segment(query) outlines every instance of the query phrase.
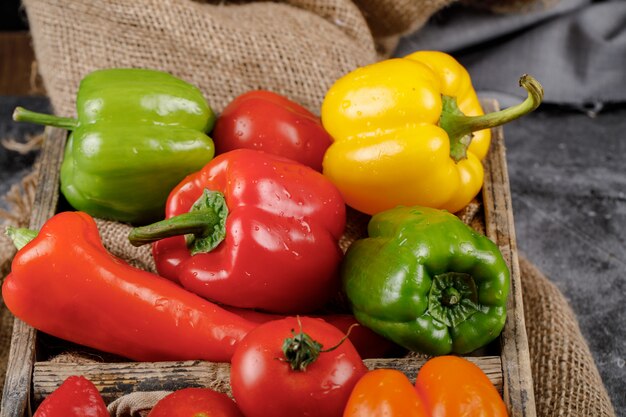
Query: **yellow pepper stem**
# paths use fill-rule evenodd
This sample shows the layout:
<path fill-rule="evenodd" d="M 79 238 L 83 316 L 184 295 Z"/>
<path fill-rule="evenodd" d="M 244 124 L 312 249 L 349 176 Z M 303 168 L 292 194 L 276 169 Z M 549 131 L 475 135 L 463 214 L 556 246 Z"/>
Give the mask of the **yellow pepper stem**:
<path fill-rule="evenodd" d="M 442 114 L 439 121 L 439 126 L 447 132 L 450 140 L 450 156 L 457 162 L 467 157 L 467 149 L 471 142 L 473 132 L 502 125 L 527 114 L 534 110 L 540 105 L 544 94 L 542 85 L 530 75 L 524 74 L 519 81 L 520 86 L 527 90 L 528 96 L 523 102 L 519 104 L 500 111 L 478 116 L 465 116 L 458 107 L 455 97 L 443 96 L 443 105 Z"/>

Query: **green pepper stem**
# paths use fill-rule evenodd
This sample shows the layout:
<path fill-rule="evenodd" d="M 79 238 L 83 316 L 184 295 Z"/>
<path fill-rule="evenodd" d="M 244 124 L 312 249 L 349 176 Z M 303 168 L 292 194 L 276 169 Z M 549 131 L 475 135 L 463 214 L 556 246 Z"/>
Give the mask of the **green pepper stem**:
<path fill-rule="evenodd" d="M 452 287 L 448 287 L 443 290 L 441 299 L 441 303 L 445 306 L 450 307 L 456 305 L 460 302 L 462 297 L 460 293 L 456 288 Z"/>
<path fill-rule="evenodd" d="M 201 237 L 210 234 L 219 222 L 218 214 L 211 210 L 205 211 L 184 213 L 149 225 L 133 228 L 129 234 L 129 241 L 134 246 L 140 246 L 147 244 L 169 237 L 190 234 Z"/>
<path fill-rule="evenodd" d="M 228 216 L 228 209 L 224 196 L 221 192 L 205 189 L 200 197 L 191 207 L 190 211 L 146 226 L 135 228 L 129 233 L 129 240 L 132 245 L 139 246 L 165 238 L 181 235 L 185 235 L 186 243 L 192 255 L 209 252 L 219 245 L 224 239 L 226 235 L 226 220 Z"/>
<path fill-rule="evenodd" d="M 457 162 L 466 158 L 466 152 L 471 140 L 471 133 L 477 131 L 502 125 L 525 115 L 536 109 L 540 104 L 543 99 L 544 94 L 542 85 L 538 81 L 528 74 L 524 74 L 519 81 L 519 85 L 527 90 L 528 95 L 526 99 L 521 103 L 503 110 L 479 116 L 467 116 L 462 113 L 458 107 L 455 98 L 447 96 L 443 96 L 443 105 L 442 114 L 438 125 L 447 132 L 450 139 L 450 156 Z"/>
<path fill-rule="evenodd" d="M 37 236 L 38 232 L 35 230 L 24 228 L 16 228 L 12 226 L 8 226 L 6 229 L 6 233 L 12 241 L 18 250 L 22 249 L 25 246 Z"/>
<path fill-rule="evenodd" d="M 52 126 L 69 130 L 72 130 L 78 127 L 78 120 L 73 118 L 62 117 L 30 111 L 22 107 L 16 107 L 13 113 L 13 120 L 21 122 L 29 122 L 42 125 Z"/>

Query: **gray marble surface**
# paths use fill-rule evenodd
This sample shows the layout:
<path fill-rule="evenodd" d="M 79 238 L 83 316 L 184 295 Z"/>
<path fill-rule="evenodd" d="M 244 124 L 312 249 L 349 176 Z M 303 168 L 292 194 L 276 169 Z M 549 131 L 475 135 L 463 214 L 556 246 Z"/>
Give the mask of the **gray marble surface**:
<path fill-rule="evenodd" d="M 518 244 L 520 250 L 550 278 L 566 296 L 577 316 L 618 414 L 623 415 L 626 404 L 624 385 L 626 377 L 626 196 L 626 106 L 608 109 L 592 118 L 581 112 L 543 105 L 537 112 L 506 126 L 504 130 Z M 10 118 L 13 108 L 18 104 L 42 111 L 49 107 L 45 98 L 30 98 L 0 97 L 0 136 L 22 140 L 41 129 L 27 124 L 14 124 Z M 0 147 L 0 192 L 4 191 L 28 171 L 35 155 L 21 156 Z"/>
<path fill-rule="evenodd" d="M 584 113 L 546 106 L 535 113 L 508 125 L 504 129 L 518 248 L 547 275 L 565 295 L 577 316 L 583 334 L 587 340 L 618 415 L 626 415 L 626 365 L 626 162 L 626 106 L 602 112 L 592 118 Z"/>

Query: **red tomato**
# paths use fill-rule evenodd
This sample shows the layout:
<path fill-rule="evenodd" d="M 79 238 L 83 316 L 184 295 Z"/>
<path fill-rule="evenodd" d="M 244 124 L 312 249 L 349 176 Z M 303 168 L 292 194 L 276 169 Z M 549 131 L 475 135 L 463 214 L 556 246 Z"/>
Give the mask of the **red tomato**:
<path fill-rule="evenodd" d="M 168 395 L 159 401 L 152 409 L 147 416 L 149 417 L 244 417 L 236 405 L 226 394 L 220 393 L 208 388 L 184 388 L 176 391 Z"/>
<path fill-rule="evenodd" d="M 317 116 L 298 104 L 278 94 L 268 91 L 250 91 L 239 96 L 229 103 L 218 118 L 212 134 L 215 144 L 217 154 L 241 148 L 255 149 L 289 158 L 309 166 L 314 169 L 321 172 L 324 153 L 332 142 L 330 135 L 326 132 Z"/>
<path fill-rule="evenodd" d="M 83 376 L 70 376 L 54 391 L 43 400 L 32 417 L 109 417 L 106 405 L 98 390 L 92 382 Z"/>
<path fill-rule="evenodd" d="M 356 350 L 348 339 L 343 340 L 344 334 L 335 327 L 320 319 L 288 317 L 284 319 L 264 323 L 247 334 L 237 346 L 231 362 L 231 385 L 234 398 L 246 417 L 297 417 L 301 416 L 330 417 L 341 417 L 347 401 L 354 386 L 367 370 Z M 322 351 L 337 346 L 334 350 L 320 352 L 320 343 Z M 283 345 L 288 349 L 286 355 Z"/>

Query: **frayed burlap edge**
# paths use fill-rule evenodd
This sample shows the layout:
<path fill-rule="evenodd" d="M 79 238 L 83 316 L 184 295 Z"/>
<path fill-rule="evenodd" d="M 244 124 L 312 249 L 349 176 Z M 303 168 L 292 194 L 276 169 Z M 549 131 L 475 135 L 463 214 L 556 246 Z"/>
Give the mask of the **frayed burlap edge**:
<path fill-rule="evenodd" d="M 525 318 L 538 416 L 545 417 L 587 416 L 600 417 L 615 417 L 615 412 L 588 345 L 581 332 L 576 316 L 564 296 L 556 286 L 524 256 L 520 256 L 520 265 Z"/>

